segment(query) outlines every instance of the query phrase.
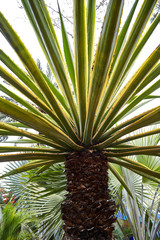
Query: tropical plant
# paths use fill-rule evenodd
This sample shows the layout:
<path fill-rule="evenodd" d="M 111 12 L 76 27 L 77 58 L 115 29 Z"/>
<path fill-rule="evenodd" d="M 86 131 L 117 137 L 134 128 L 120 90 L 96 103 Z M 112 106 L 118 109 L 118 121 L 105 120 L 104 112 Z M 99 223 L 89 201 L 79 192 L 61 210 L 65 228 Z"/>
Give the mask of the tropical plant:
<path fill-rule="evenodd" d="M 74 49 L 73 54 L 66 32 L 61 12 L 59 6 L 59 14 L 61 22 L 64 56 L 58 40 L 44 1 L 22 0 L 23 6 L 34 29 L 38 39 L 58 86 L 58 90 L 39 69 L 25 46 L 1 12 L 0 15 L 0 31 L 13 48 L 24 65 L 27 72 L 21 69 L 1 49 L 0 59 L 14 74 L 0 66 L 0 76 L 22 94 L 16 94 L 8 89 L 1 83 L 0 90 L 21 104 L 21 106 L 0 97 L 0 112 L 8 115 L 17 121 L 13 123 L 0 123 L 0 134 L 11 136 L 23 136 L 27 138 L 19 141 L 27 144 L 23 147 L 1 146 L 0 161 L 32 160 L 30 162 L 6 174 L 8 175 L 40 167 L 38 173 L 42 172 L 51 165 L 59 163 L 65 163 L 68 193 L 61 208 L 65 234 L 67 239 L 111 239 L 115 219 L 114 214 L 116 206 L 109 193 L 108 184 L 108 167 L 131 195 L 131 193 L 123 178 L 116 170 L 113 163 L 127 168 L 147 178 L 159 183 L 160 174 L 129 158 L 132 155 L 151 155 L 160 156 L 160 146 L 132 146 L 131 140 L 160 132 L 160 128 L 141 134 L 135 134 L 130 137 L 126 136 L 133 131 L 158 122 L 160 114 L 160 106 L 141 113 L 130 119 L 129 114 L 135 111 L 146 103 L 145 99 L 152 99 L 156 97 L 151 95 L 160 85 L 160 80 L 156 79 L 160 71 L 160 66 L 158 62 L 160 58 L 160 46 L 158 46 L 127 82 L 127 75 L 134 61 L 159 22 L 160 15 L 157 16 L 146 32 L 142 35 L 157 1 L 144 0 L 129 34 L 128 30 L 138 1 L 136 0 L 122 28 L 120 26 L 124 1 L 112 0 L 108 4 L 97 48 L 94 49 L 96 0 L 87 0 L 87 6 L 85 0 L 73 1 L 74 43 Z M 35 143 L 34 147 L 27 145 Z M 31 105 L 27 100 L 33 101 Z M 125 115 L 127 120 L 122 120 Z M 154 84 L 149 84 L 154 80 Z"/>
<path fill-rule="evenodd" d="M 125 191 L 123 195 L 123 200 L 118 194 L 119 200 L 119 206 L 122 211 L 123 215 L 127 221 L 128 222 L 128 226 L 126 227 L 130 228 L 135 240 L 140 240 L 159 239 L 158 234 L 159 232 L 160 220 L 157 220 L 160 203 L 159 199 L 156 198 L 156 202 L 155 200 L 156 194 L 157 196 L 158 188 L 155 192 L 155 194 L 153 194 L 153 190 L 149 189 L 143 188 L 143 184 L 140 185 L 141 189 L 134 189 L 135 185 L 137 187 L 134 181 L 138 180 L 139 176 L 138 175 L 137 177 L 135 173 L 132 173 L 128 170 L 125 171 L 125 176 L 126 182 L 130 188 L 131 191 L 134 198 L 132 198 L 128 195 L 126 191 Z M 119 226 L 123 233 L 125 233 L 125 232 L 118 219 L 117 218 L 117 222 Z M 138 197 L 136 194 L 136 190 L 138 193 L 138 190 L 140 191 Z M 138 182 L 137 186 L 138 184 L 139 186 L 139 181 Z M 141 203 L 140 200 L 140 196 L 141 198 Z M 153 206 L 154 204 L 154 208 L 153 210 Z M 158 196 L 159 198 L 159 193 Z M 124 237 L 126 236 L 125 234 Z"/>
<path fill-rule="evenodd" d="M 39 175 L 35 169 L 31 170 L 26 173 L 20 173 L 6 177 L 3 180 L 7 190 L 13 192 L 15 196 L 15 200 L 19 198 L 18 207 L 26 211 L 32 215 L 33 212 L 36 219 L 36 224 L 33 229 L 37 236 L 41 239 L 56 239 L 58 240 L 63 239 L 64 232 L 62 228 L 63 222 L 61 218 L 61 205 L 65 197 L 66 191 L 65 192 L 66 184 L 66 180 L 64 170 L 64 165 L 57 163 L 47 169 L 41 174 Z M 4 171 L 12 171 L 18 167 L 23 166 L 28 161 L 20 161 L 18 162 L 8 163 Z"/>
<path fill-rule="evenodd" d="M 115 166 L 118 172 L 124 177 L 125 181 L 129 188 L 132 194 L 133 198 L 128 194 L 124 188 L 120 185 L 112 174 L 110 176 L 110 189 L 112 189 L 112 194 L 116 200 L 116 195 L 118 195 L 118 201 L 116 201 L 119 207 L 117 215 L 118 216 L 122 214 L 125 222 L 120 220 L 117 218 L 116 232 L 119 232 L 121 230 L 124 235 L 120 239 L 124 238 L 128 240 L 128 236 L 134 236 L 134 240 L 147 239 L 145 240 L 154 239 L 158 239 L 159 223 L 157 217 L 159 209 L 159 186 L 157 189 L 157 184 L 151 180 L 137 174 L 120 166 Z M 132 156 L 132 160 L 141 163 L 153 170 L 159 171 L 160 162 L 160 158 L 155 156 L 138 155 L 136 156 Z M 157 146 L 160 140 L 160 135 L 158 134 L 134 140 L 132 143 L 135 146 L 146 146 L 150 145 Z M 142 134 L 146 131 L 144 129 L 140 131 L 136 131 L 137 134 Z M 130 229 L 130 233 L 126 234 L 126 230 Z M 150 127 L 150 130 L 154 130 L 156 127 Z"/>
<path fill-rule="evenodd" d="M 12 240 L 33 239 L 32 237 L 36 236 L 31 232 L 27 230 L 30 228 L 25 224 L 28 222 L 33 222 L 33 221 L 29 215 L 25 212 L 21 210 L 17 211 L 16 207 L 10 202 L 9 202 L 3 207 L 2 212 L 2 216 L 0 222 L 0 239 L 3 240 Z"/>

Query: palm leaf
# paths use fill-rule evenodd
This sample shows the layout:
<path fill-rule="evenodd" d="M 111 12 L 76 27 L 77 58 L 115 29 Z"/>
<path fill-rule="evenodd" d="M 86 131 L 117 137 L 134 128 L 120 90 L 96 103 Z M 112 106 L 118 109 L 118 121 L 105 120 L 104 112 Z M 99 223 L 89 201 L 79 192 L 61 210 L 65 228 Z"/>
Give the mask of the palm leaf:
<path fill-rule="evenodd" d="M 96 111 L 100 100 L 102 91 L 103 91 L 107 84 L 108 77 L 107 75 L 111 66 L 112 57 L 116 42 L 119 29 L 120 21 L 121 16 L 123 7 L 123 2 L 122 0 L 120 5 L 119 3 L 115 1 L 110 1 L 110 6 L 109 4 L 108 10 L 105 16 L 104 22 L 102 30 L 102 36 L 99 41 L 95 62 L 92 79 L 89 92 L 88 114 L 87 121 L 86 119 L 85 139 L 86 137 L 85 141 L 88 145 L 91 141 L 91 138 L 93 127 L 94 120 Z M 96 71 L 98 67 L 99 71 Z M 108 54 L 104 54 L 104 52 L 106 53 Z M 107 24 L 110 23 L 110 25 Z M 94 92 L 95 94 L 92 93 Z"/>
<path fill-rule="evenodd" d="M 110 77 L 109 82 L 103 101 L 101 105 L 98 113 L 97 120 L 99 122 L 103 115 L 108 105 L 109 107 L 110 100 L 114 91 L 119 84 L 121 84 L 122 79 L 122 75 L 124 71 L 126 64 L 129 60 L 136 45 L 145 27 L 151 13 L 156 3 L 156 1 L 151 1 L 153 2 L 148 1 L 144 1 L 142 6 L 132 28 L 130 33 L 120 54 L 115 67 L 114 68 Z"/>

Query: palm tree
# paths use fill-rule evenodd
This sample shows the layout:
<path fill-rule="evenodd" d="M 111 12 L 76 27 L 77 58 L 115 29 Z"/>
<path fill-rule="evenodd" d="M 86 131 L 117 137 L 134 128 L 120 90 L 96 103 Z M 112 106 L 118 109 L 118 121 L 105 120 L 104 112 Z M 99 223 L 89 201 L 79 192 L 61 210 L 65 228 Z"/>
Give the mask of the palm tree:
<path fill-rule="evenodd" d="M 19 169 L 10 171 L 7 175 L 39 167 L 38 173 L 42 172 L 51 165 L 61 162 L 65 163 L 68 193 L 66 199 L 61 208 L 66 239 L 111 239 L 115 219 L 114 214 L 116 206 L 109 193 L 108 182 L 108 167 L 130 194 L 130 190 L 124 180 L 116 170 L 113 163 L 127 168 L 143 176 L 159 183 L 160 173 L 130 159 L 131 155 L 160 155 L 160 146 L 132 146 L 131 140 L 160 132 L 160 128 L 141 134 L 136 134 L 128 138 L 127 134 L 144 127 L 158 122 L 160 118 L 160 106 L 142 112 L 131 118 L 129 114 L 135 111 L 146 103 L 146 99 L 158 97 L 150 95 L 160 86 L 159 78 L 152 85 L 151 82 L 159 75 L 160 67 L 158 62 L 160 58 L 160 46 L 158 46 L 127 82 L 127 74 L 131 69 L 134 61 L 159 22 L 160 16 L 159 14 L 143 35 L 144 30 L 157 1 L 144 0 L 129 34 L 128 30 L 138 1 L 136 0 L 122 28 L 120 24 L 122 16 L 124 1 L 112 0 L 108 4 L 98 45 L 94 50 L 96 0 L 89 0 L 86 7 L 86 0 L 73 0 L 74 48 L 73 53 L 68 39 L 61 12 L 59 7 L 63 44 L 63 54 L 44 1 L 21 0 L 23 5 L 34 30 L 59 88 L 58 90 L 39 69 L 25 46 L 4 16 L 0 12 L 0 31 L 13 48 L 24 65 L 27 72 L 21 69 L 1 49 L 0 59 L 14 74 L 10 73 L 6 68 L 0 67 L 0 76 L 22 94 L 18 94 L 9 90 L 1 83 L 0 90 L 21 104 L 21 106 L 0 97 L 0 111 L 16 120 L 14 123 L 0 123 L 0 134 L 11 136 L 22 136 L 27 138 L 22 140 L 26 145 L 22 147 L 0 146 L 0 161 L 32 160 Z M 27 144 L 35 143 L 34 147 Z M 127 115 L 127 121 L 122 119 Z"/>

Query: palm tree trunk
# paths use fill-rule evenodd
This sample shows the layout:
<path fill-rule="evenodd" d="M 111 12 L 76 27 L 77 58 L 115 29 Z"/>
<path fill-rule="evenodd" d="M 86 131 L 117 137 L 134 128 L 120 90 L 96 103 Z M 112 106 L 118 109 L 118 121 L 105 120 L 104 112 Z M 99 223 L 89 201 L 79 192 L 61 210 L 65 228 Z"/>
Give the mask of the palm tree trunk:
<path fill-rule="evenodd" d="M 66 169 L 67 185 L 67 189 L 68 193 L 65 201 L 62 205 L 62 218 L 64 221 L 64 227 L 65 235 L 67 240 L 84 240 L 88 239 L 93 240 L 112 240 L 112 232 L 114 229 L 113 224 L 116 219 L 114 215 L 116 208 L 115 202 L 111 198 L 109 194 L 108 183 L 108 162 L 106 157 L 102 152 L 94 151 L 85 151 L 83 152 L 75 152 L 71 154 L 67 157 L 65 165 Z"/>

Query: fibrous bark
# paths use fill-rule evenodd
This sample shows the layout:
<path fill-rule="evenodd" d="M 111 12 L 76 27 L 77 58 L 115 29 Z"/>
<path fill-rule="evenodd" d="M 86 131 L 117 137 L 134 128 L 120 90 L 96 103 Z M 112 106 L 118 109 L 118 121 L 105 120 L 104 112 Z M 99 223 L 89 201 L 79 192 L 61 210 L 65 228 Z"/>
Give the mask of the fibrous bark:
<path fill-rule="evenodd" d="M 65 201 L 62 205 L 62 218 L 64 221 L 64 229 L 67 240 L 112 240 L 112 232 L 114 229 L 113 224 L 115 221 L 114 213 L 116 209 L 115 202 L 111 198 L 109 194 L 108 183 L 108 162 L 106 157 L 103 153 L 95 151 L 86 151 L 82 152 L 76 152 L 67 157 L 65 165 L 66 169 L 67 185 L 67 189 L 68 193 Z"/>

